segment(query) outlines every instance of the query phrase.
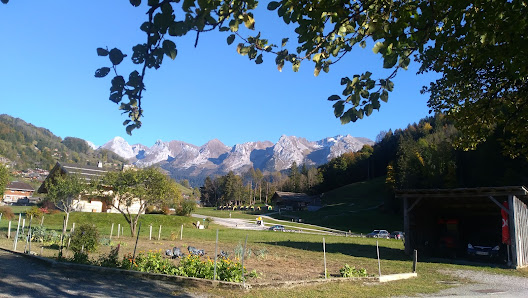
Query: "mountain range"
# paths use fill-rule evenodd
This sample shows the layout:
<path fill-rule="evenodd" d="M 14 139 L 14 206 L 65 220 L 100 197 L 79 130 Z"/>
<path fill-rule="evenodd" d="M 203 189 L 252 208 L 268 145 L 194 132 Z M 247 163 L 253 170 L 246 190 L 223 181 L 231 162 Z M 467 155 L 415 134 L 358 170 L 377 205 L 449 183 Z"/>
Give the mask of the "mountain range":
<path fill-rule="evenodd" d="M 151 147 L 140 144 L 129 145 L 122 137 L 116 137 L 98 148 L 111 151 L 139 167 L 144 167 L 156 165 L 169 172 L 174 179 L 186 179 L 198 183 L 210 175 L 223 175 L 231 171 L 240 174 L 251 168 L 259 169 L 264 172 L 282 171 L 290 168 L 294 161 L 299 165 L 317 166 L 326 163 L 331 159 L 339 156 L 347 152 L 354 152 L 360 150 L 365 144 L 373 145 L 373 141 L 366 138 L 359 138 L 348 135 L 325 138 L 319 141 L 310 141 L 300 137 L 282 135 L 276 144 L 269 141 L 260 141 L 237 144 L 231 147 L 227 146 L 217 139 L 212 140 L 201 146 L 191 144 L 175 140 L 166 142 L 159 140 Z"/>

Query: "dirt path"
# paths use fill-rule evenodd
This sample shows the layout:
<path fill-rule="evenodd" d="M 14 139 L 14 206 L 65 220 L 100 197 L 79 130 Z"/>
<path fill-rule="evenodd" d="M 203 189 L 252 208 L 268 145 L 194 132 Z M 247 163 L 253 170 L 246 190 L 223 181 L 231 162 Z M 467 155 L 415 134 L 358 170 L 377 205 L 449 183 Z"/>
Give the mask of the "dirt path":
<path fill-rule="evenodd" d="M 188 293 L 184 292 L 182 288 L 168 282 L 142 279 L 125 275 L 86 271 L 74 269 L 55 268 L 37 260 L 0 250 L 0 297 L 166 297 L 170 296 L 185 297 L 195 297 Z"/>

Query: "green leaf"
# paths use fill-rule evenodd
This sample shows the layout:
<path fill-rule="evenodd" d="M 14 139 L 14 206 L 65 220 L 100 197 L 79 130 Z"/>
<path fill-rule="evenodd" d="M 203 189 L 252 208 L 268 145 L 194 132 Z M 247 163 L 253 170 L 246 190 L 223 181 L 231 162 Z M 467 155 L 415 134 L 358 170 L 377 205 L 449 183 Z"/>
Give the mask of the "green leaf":
<path fill-rule="evenodd" d="M 292 69 L 294 72 L 298 72 L 298 71 L 300 67 L 300 61 L 295 61 L 292 65 Z"/>
<path fill-rule="evenodd" d="M 140 30 L 146 32 L 146 33 L 150 32 L 151 26 L 152 28 L 152 23 L 148 22 L 144 22 L 140 27 Z"/>
<path fill-rule="evenodd" d="M 368 98 L 369 96 L 369 92 L 367 90 L 363 89 L 362 89 L 359 94 L 360 94 L 360 96 L 364 98 Z"/>
<path fill-rule="evenodd" d="M 123 123 L 123 125 L 127 125 L 132 121 L 130 120 L 125 120 Z"/>
<path fill-rule="evenodd" d="M 263 58 L 262 54 L 259 54 L 256 59 L 255 62 L 256 64 L 260 64 L 263 63 Z"/>
<path fill-rule="evenodd" d="M 100 56 L 107 56 L 109 54 L 108 50 L 101 48 L 97 48 L 97 55 Z"/>
<path fill-rule="evenodd" d="M 132 131 L 136 128 L 136 125 L 135 124 L 131 124 L 126 127 L 126 131 L 128 135 L 132 135 Z"/>
<path fill-rule="evenodd" d="M 390 68 L 394 67 L 398 60 L 398 55 L 396 54 L 392 54 L 384 56 L 383 67 L 386 68 Z"/>
<path fill-rule="evenodd" d="M 230 45 L 234 42 L 235 36 L 236 38 L 235 34 L 232 34 L 228 36 L 227 40 L 227 44 Z"/>
<path fill-rule="evenodd" d="M 374 46 L 372 50 L 376 55 L 381 49 L 382 49 L 386 46 L 383 45 L 385 44 L 381 42 L 377 42 Z"/>
<path fill-rule="evenodd" d="M 119 65 L 126 56 L 120 50 L 116 48 L 113 49 L 109 51 L 109 58 L 112 64 L 115 65 Z"/>
<path fill-rule="evenodd" d="M 177 54 L 176 45 L 173 41 L 169 40 L 164 40 L 162 44 L 162 47 L 165 54 L 173 60 L 175 59 Z"/>
<path fill-rule="evenodd" d="M 338 118 L 342 116 L 344 109 L 344 102 L 343 100 L 339 100 L 333 105 L 334 109 L 334 114 L 336 118 Z"/>
<path fill-rule="evenodd" d="M 272 1 L 268 4 L 267 9 L 271 11 L 277 9 L 280 5 L 280 3 L 276 1 Z"/>
<path fill-rule="evenodd" d="M 10 1 L 8 0 L 2 0 L 0 1 L 4 4 L 6 4 Z"/>
<path fill-rule="evenodd" d="M 368 104 L 364 107 L 365 111 L 365 115 L 367 116 L 370 116 L 371 115 L 373 111 L 373 107 L 372 104 Z"/>
<path fill-rule="evenodd" d="M 380 98 L 383 102 L 387 102 L 388 100 L 388 92 L 385 90 L 383 90 L 381 96 L 380 94 Z"/>
<path fill-rule="evenodd" d="M 154 6 L 159 4 L 159 0 L 148 0 L 148 5 L 150 6 Z"/>
<path fill-rule="evenodd" d="M 321 70 L 321 68 L 319 67 L 315 67 L 314 71 L 314 75 L 316 78 L 319 74 Z"/>
<path fill-rule="evenodd" d="M 135 7 L 137 7 L 141 4 L 141 0 L 129 0 L 131 5 Z"/>
<path fill-rule="evenodd" d="M 283 38 L 282 41 L 282 47 L 285 47 L 289 39 L 290 38 Z"/>
<path fill-rule="evenodd" d="M 331 101 L 340 100 L 341 98 L 341 97 L 337 95 L 333 95 L 327 98 L 329 99 L 327 100 Z"/>
<path fill-rule="evenodd" d="M 98 69 L 97 69 L 95 73 L 95 77 L 101 78 L 106 76 L 110 72 L 110 68 L 108 67 L 103 67 Z"/>
<path fill-rule="evenodd" d="M 365 48 L 366 46 L 366 40 L 365 42 L 364 40 L 360 42 L 360 46 L 361 48 Z"/>

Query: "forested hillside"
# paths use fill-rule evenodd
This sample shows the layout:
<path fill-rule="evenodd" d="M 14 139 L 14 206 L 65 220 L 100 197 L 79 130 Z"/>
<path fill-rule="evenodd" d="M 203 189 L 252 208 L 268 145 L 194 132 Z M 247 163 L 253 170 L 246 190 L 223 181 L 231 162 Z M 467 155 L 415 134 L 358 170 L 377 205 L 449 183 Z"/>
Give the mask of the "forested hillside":
<path fill-rule="evenodd" d="M 106 150 L 94 150 L 82 139 L 71 137 L 67 137 L 63 140 L 52 133 L 47 129 L 34 126 L 20 119 L 3 114 L 0 117 L 0 156 L 8 160 L 14 168 L 19 169 L 33 168 L 37 167 L 48 170 L 58 161 L 73 163 L 96 165 L 99 160 L 105 162 L 110 166 L 120 167 L 124 161 L 122 158 L 111 152 Z"/>

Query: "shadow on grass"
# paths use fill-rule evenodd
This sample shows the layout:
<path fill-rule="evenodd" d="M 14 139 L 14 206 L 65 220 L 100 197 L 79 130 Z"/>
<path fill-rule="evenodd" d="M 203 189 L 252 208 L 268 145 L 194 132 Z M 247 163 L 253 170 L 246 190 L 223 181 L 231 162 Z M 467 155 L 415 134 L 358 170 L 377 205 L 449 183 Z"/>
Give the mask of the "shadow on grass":
<path fill-rule="evenodd" d="M 326 253 L 339 253 L 355 257 L 370 258 L 377 259 L 376 245 L 347 243 L 326 243 Z M 278 242 L 259 242 L 265 244 L 279 246 L 317 252 L 322 252 L 323 248 L 322 243 L 308 242 L 284 241 Z M 380 259 L 386 260 L 405 261 L 411 260 L 410 256 L 406 255 L 402 249 L 384 247 L 380 246 L 379 248 L 380 254 Z"/>

